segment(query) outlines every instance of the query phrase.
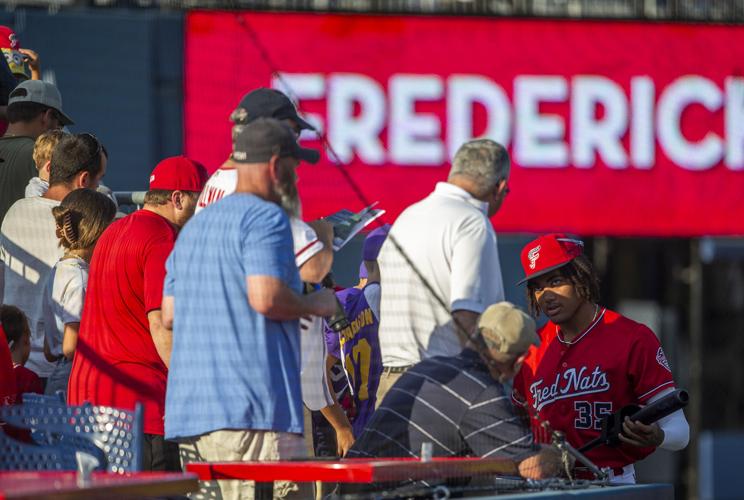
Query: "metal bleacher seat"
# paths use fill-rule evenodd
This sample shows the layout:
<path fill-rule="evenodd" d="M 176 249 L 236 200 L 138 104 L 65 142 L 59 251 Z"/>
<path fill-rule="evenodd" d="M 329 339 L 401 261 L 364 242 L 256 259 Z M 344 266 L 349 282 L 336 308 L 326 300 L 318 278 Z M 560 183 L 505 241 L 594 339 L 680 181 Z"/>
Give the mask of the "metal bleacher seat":
<path fill-rule="evenodd" d="M 26 393 L 22 394 L 22 404 L 57 404 L 66 405 L 65 397 L 63 392 L 58 391 L 53 395 L 48 395 L 32 393 Z"/>
<path fill-rule="evenodd" d="M 68 448 L 49 446 L 39 446 L 19 441 L 0 430 L 0 470 L 34 471 L 39 470 L 77 470 L 76 451 Z"/>
<path fill-rule="evenodd" d="M 30 430 L 33 441 L 40 447 L 48 452 L 55 449 L 68 468 L 67 453 L 71 451 L 73 458 L 76 450 L 95 458 L 106 471 L 115 473 L 136 472 L 142 470 L 143 430 L 143 410 L 141 405 L 137 405 L 134 412 L 121 410 L 109 407 L 88 405 L 78 406 L 66 406 L 52 396 L 43 396 L 49 400 L 35 398 L 20 405 L 0 407 L 0 420 L 17 428 Z"/>

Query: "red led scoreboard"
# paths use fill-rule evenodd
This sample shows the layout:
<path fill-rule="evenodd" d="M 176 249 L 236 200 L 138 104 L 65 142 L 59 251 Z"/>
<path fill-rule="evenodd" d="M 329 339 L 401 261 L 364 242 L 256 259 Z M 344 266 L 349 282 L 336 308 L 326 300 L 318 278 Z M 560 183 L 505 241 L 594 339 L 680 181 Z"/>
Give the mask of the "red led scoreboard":
<path fill-rule="evenodd" d="M 486 135 L 507 145 L 512 156 L 511 193 L 493 223 L 500 231 L 531 232 L 562 230 L 585 234 L 678 236 L 744 234 L 744 212 L 741 208 L 744 188 L 744 27 L 626 22 L 257 13 L 196 12 L 187 17 L 185 97 L 185 141 L 187 154 L 216 169 L 230 152 L 228 115 L 247 91 L 260 86 L 283 87 L 271 70 L 280 71 L 304 114 L 323 130 L 349 173 L 371 201 L 379 200 L 391 222 L 404 207 L 428 194 L 436 182 L 445 179 L 455 149 L 470 137 Z M 317 218 L 342 208 L 361 209 L 360 202 L 343 180 L 330 155 L 324 154 L 318 166 L 301 166 L 298 172 L 305 219 Z M 321 148 L 310 133 L 302 137 L 306 146 Z M 270 58 L 268 64 L 256 41 Z"/>

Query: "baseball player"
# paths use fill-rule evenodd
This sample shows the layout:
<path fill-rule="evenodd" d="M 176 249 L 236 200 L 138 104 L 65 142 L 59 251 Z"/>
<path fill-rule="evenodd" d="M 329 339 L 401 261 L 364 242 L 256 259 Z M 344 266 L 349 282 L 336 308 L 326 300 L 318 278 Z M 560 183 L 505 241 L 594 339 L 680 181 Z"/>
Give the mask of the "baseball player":
<path fill-rule="evenodd" d="M 546 442 L 549 438 L 544 423 L 552 430 L 563 431 L 569 443 L 578 448 L 600 435 L 601 418 L 631 404 L 644 405 L 654 402 L 673 390 L 675 386 L 670 367 L 658 339 L 650 329 L 600 305 L 598 279 L 588 259 L 583 253 L 583 242 L 562 234 L 548 234 L 531 242 L 522 249 L 521 258 L 526 277 L 519 284 L 527 282 L 527 297 L 533 315 L 544 313 L 549 320 L 540 330 L 541 345 L 531 347 L 523 366 L 514 381 L 512 400 L 529 411 L 536 440 Z M 625 420 L 618 447 L 598 446 L 586 454 L 598 466 L 611 468 L 611 482 L 616 483 L 635 483 L 633 463 L 652 453 L 656 447 L 678 451 L 687 445 L 689 438 L 689 425 L 680 410 L 650 425 Z M 583 472 L 577 469 L 580 478 Z"/>

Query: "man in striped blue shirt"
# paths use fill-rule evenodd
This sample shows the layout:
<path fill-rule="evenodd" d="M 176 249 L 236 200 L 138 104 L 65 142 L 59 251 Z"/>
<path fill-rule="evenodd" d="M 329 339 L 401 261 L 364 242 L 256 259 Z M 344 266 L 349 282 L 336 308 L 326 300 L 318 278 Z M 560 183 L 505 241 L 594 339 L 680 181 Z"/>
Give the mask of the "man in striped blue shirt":
<path fill-rule="evenodd" d="M 285 127 L 274 119 L 259 119 L 246 126 L 235 140 L 232 158 L 238 169 L 237 191 L 201 211 L 184 227 L 167 262 L 163 304 L 163 322 L 174 330 L 166 399 L 165 426 L 166 438 L 178 441 L 183 465 L 190 461 L 281 460 L 305 455 L 300 377 L 300 334 L 298 319 L 306 315 L 329 316 L 335 311 L 336 301 L 332 291 L 326 289 L 302 296 L 289 219 L 280 205 L 283 194 L 295 188 L 297 163 L 310 157 Z M 219 480 L 220 493 L 204 482 L 200 494 L 221 495 L 226 498 L 253 498 L 253 483 Z M 274 489 L 275 497 L 309 498 L 313 495 L 294 483 L 276 482 Z"/>
<path fill-rule="evenodd" d="M 454 357 L 438 356 L 422 361 L 403 374 L 382 401 L 349 453 L 348 457 L 419 457 L 422 443 L 432 443 L 434 457 L 480 456 L 486 458 L 503 458 L 513 460 L 522 476 L 536 479 L 555 475 L 559 472 L 560 457 L 552 447 L 541 447 L 533 443 L 531 431 L 522 416 L 515 415 L 508 391 L 502 384 L 518 373 L 529 345 L 539 344 L 534 321 L 508 301 L 489 306 L 479 319 L 478 328 L 486 345 L 470 346 Z"/>

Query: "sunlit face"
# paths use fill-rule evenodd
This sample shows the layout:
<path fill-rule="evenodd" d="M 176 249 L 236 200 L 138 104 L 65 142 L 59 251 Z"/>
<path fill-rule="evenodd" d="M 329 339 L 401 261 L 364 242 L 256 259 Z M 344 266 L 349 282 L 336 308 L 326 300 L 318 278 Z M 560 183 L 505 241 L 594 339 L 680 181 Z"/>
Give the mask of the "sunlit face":
<path fill-rule="evenodd" d="M 530 280 L 528 285 L 531 290 L 540 309 L 552 322 L 559 325 L 565 323 L 573 318 L 579 308 L 585 300 L 577 292 L 576 288 L 570 280 L 562 274 L 560 268 L 546 274 Z"/>
<path fill-rule="evenodd" d="M 494 189 L 492 194 L 488 201 L 489 206 L 488 209 L 488 216 L 491 217 L 496 214 L 501 207 L 506 197 L 510 191 L 508 184 L 508 180 L 505 180 L 498 183 Z"/>
<path fill-rule="evenodd" d="M 57 130 L 63 128 L 62 124 L 61 117 L 57 111 L 50 108 L 42 116 L 42 125 L 45 132 L 53 130 Z"/>
<path fill-rule="evenodd" d="M 106 154 L 101 153 L 101 168 L 99 173 L 95 177 L 91 177 L 90 183 L 87 187 L 91 189 L 97 189 L 102 181 L 106 173 L 107 167 L 107 162 L 108 160 Z"/>
<path fill-rule="evenodd" d="M 180 227 L 183 227 L 194 214 L 197 205 L 198 198 L 200 193 L 196 193 L 184 191 L 175 192 L 173 201 L 175 208 L 175 224 Z"/>

